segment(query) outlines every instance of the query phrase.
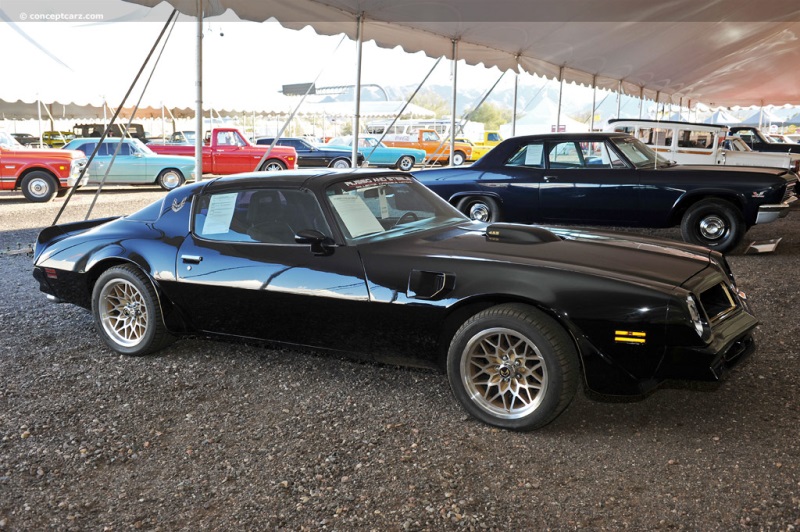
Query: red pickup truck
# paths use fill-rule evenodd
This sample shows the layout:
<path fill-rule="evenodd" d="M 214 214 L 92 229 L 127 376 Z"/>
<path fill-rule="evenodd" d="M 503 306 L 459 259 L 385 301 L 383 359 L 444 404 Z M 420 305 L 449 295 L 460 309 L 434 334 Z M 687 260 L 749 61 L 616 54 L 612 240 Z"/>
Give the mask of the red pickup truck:
<path fill-rule="evenodd" d="M 54 149 L 28 149 L 22 146 L 8 133 L 0 131 L 0 190 L 10 190 L 21 189 L 26 199 L 33 202 L 47 202 L 57 195 L 64 195 L 77 181 L 87 162 L 85 155 L 81 151 Z M 84 176 L 84 185 L 89 176 Z"/>
<path fill-rule="evenodd" d="M 258 146 L 251 144 L 239 130 L 234 128 L 216 128 L 211 130 L 210 142 L 203 146 L 203 173 L 222 175 L 255 171 L 257 165 L 270 146 Z M 297 156 L 295 149 L 291 147 L 275 146 L 269 156 L 257 170 L 276 171 L 296 168 Z M 171 155 L 194 156 L 195 147 L 190 145 L 171 145 L 147 144 L 153 151 L 160 154 Z"/>

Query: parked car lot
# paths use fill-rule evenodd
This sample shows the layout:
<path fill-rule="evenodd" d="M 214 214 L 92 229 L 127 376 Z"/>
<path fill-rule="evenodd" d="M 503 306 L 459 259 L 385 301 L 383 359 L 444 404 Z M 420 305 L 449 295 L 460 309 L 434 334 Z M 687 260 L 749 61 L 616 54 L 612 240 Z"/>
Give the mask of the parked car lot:
<path fill-rule="evenodd" d="M 156 184 L 167 191 L 189 182 L 195 181 L 195 161 L 191 157 L 164 155 L 156 154 L 138 139 L 128 138 L 124 139 L 105 139 L 88 168 L 89 184 L 98 184 L 104 180 L 109 184 Z M 71 141 L 65 148 L 80 151 L 90 156 L 98 145 L 98 139 L 82 138 Z"/>
<path fill-rule="evenodd" d="M 795 190 L 798 177 L 791 170 L 766 168 L 676 165 L 660 157 L 648 147 L 630 135 L 619 133 L 577 133 L 523 136 L 507 139 L 470 167 L 427 170 L 416 173 L 422 182 L 473 219 L 530 223 L 583 224 L 644 227 L 661 227 L 680 226 L 684 240 L 722 251 L 734 249 L 752 226 L 773 221 L 788 214 L 791 204 L 796 201 Z"/>

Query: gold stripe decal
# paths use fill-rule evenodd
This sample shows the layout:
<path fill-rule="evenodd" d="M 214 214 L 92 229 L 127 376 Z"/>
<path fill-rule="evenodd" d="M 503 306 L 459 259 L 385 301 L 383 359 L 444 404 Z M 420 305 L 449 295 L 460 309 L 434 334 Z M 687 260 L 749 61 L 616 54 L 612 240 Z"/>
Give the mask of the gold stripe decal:
<path fill-rule="evenodd" d="M 641 345 L 646 343 L 646 333 L 638 331 L 633 331 L 615 330 L 615 342 L 620 343 L 637 344 Z"/>

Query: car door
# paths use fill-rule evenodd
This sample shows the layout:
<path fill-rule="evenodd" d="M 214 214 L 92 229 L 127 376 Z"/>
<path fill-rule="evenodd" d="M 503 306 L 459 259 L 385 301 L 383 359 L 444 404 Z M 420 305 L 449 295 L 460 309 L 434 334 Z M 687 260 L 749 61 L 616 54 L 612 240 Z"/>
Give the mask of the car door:
<path fill-rule="evenodd" d="M 359 316 L 368 312 L 369 296 L 360 259 L 355 248 L 341 246 L 326 254 L 313 254 L 309 245 L 295 244 L 294 234 L 303 229 L 314 229 L 330 235 L 330 231 L 314 195 L 297 189 L 266 189 L 230 191 L 195 198 L 192 232 L 179 249 L 176 267 L 178 300 L 196 328 L 203 331 L 368 353 L 370 333 Z"/>
<path fill-rule="evenodd" d="M 542 221 L 554 223 L 593 223 L 605 225 L 622 224 L 637 224 L 640 218 L 640 187 L 638 172 L 626 163 L 606 141 L 584 140 L 550 140 L 546 145 L 545 158 L 546 166 L 539 189 Z"/>
<path fill-rule="evenodd" d="M 215 131 L 213 158 L 214 156 L 214 170 L 218 173 L 222 173 L 227 174 L 253 171 L 260 157 L 253 156 L 249 156 L 244 150 L 245 143 L 241 138 L 236 131 L 228 130 Z"/>

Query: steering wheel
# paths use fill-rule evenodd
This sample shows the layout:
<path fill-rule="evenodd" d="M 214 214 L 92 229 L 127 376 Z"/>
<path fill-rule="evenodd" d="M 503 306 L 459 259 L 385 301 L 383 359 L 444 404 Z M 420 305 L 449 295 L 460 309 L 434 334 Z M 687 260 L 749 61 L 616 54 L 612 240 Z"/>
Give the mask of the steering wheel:
<path fill-rule="evenodd" d="M 405 223 L 419 220 L 419 218 L 413 211 L 408 211 L 401 215 L 392 227 L 395 227 L 401 224 Z"/>

